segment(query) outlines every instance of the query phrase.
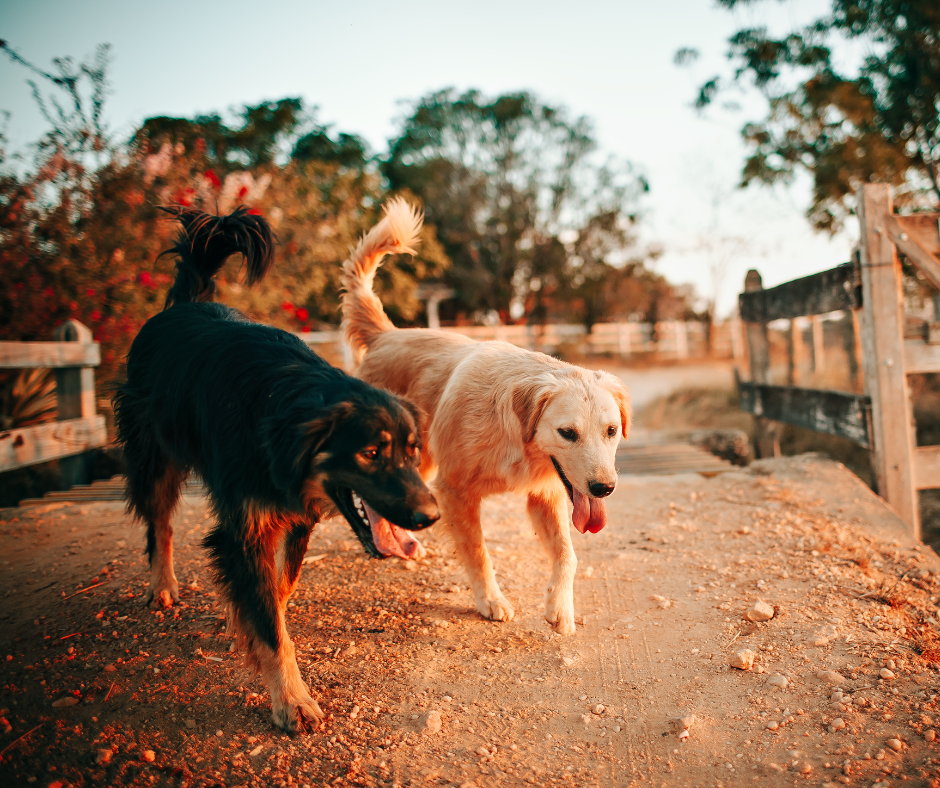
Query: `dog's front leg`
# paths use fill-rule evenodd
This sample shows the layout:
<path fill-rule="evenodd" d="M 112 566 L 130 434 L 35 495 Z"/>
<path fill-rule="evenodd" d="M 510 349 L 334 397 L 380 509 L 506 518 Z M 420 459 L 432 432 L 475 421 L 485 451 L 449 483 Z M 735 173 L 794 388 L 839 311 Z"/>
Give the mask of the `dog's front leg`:
<path fill-rule="evenodd" d="M 575 632 L 573 596 L 573 585 L 577 562 L 571 541 L 567 508 L 562 491 L 545 490 L 528 496 L 527 508 L 533 527 L 552 563 L 551 579 L 546 594 L 545 618 L 555 631 L 562 635 L 569 635 Z"/>
<path fill-rule="evenodd" d="M 274 518 L 254 515 L 264 520 L 245 527 L 219 525 L 206 540 L 215 566 L 217 576 L 228 598 L 239 645 L 245 649 L 247 660 L 261 675 L 271 694 L 273 722 L 280 728 L 290 733 L 298 732 L 306 727 L 318 725 L 324 716 L 303 679 L 296 661 L 294 646 L 287 632 L 285 614 L 287 600 L 296 584 L 310 529 L 307 525 L 279 522 Z M 244 538 L 251 533 L 254 539 Z"/>
<path fill-rule="evenodd" d="M 497 582 L 490 557 L 484 543 L 480 518 L 480 499 L 465 500 L 460 491 L 446 484 L 437 484 L 434 492 L 442 512 L 442 517 L 451 536 L 458 556 L 466 569 L 475 598 L 476 607 L 483 617 L 496 621 L 510 621 L 514 616 L 514 609 L 502 594 Z"/>

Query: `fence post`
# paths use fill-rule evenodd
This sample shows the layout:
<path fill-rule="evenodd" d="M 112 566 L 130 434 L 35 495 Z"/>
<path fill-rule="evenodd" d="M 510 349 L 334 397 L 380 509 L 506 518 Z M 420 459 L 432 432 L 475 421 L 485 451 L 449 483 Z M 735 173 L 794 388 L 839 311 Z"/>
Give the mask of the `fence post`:
<path fill-rule="evenodd" d="M 813 363 L 813 371 L 815 375 L 819 375 L 823 371 L 825 364 L 824 358 L 825 354 L 824 341 L 824 326 L 821 314 L 812 317 Z"/>
<path fill-rule="evenodd" d="M 918 503 L 913 474 L 913 455 L 912 416 L 903 355 L 904 327 L 902 280 L 900 263 L 886 226 L 894 211 L 889 184 L 869 184 L 864 186 L 857 202 L 861 241 L 861 273 L 863 293 L 861 336 L 865 388 L 872 401 L 873 450 L 872 463 L 878 492 L 912 528 L 916 538 L 920 538 Z"/>
<path fill-rule="evenodd" d="M 57 406 L 57 419 L 61 421 L 78 418 L 93 418 L 96 414 L 94 367 L 66 367 L 55 369 Z M 78 484 L 88 483 L 90 479 L 90 455 L 87 452 L 59 459 L 62 485 L 66 489 Z M 54 329 L 53 338 L 57 341 L 73 341 L 86 344 L 94 342 L 91 330 L 76 320 L 69 320 Z"/>
<path fill-rule="evenodd" d="M 745 323 L 745 327 L 751 380 L 756 383 L 769 383 L 769 369 L 770 365 L 768 332 L 766 321 L 755 323 Z M 760 459 L 779 455 L 779 442 L 775 423 L 761 416 L 754 416 L 754 445 L 756 457 Z M 758 271 L 752 269 L 747 272 L 744 285 L 744 292 L 763 291 L 762 280 Z"/>
<path fill-rule="evenodd" d="M 801 370 L 804 350 L 803 332 L 801 322 L 799 318 L 795 317 L 790 319 L 790 329 L 788 333 L 787 352 L 788 352 L 787 385 L 794 386 L 799 385 L 802 369 Z"/>

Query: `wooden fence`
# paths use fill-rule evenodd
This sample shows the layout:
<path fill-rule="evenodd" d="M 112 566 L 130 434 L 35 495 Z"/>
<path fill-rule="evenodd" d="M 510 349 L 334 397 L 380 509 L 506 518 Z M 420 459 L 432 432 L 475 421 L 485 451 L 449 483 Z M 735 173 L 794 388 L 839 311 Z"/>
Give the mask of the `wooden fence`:
<path fill-rule="evenodd" d="M 743 358 L 744 350 L 740 320 L 734 319 L 712 325 L 710 341 L 706 324 L 696 321 L 663 321 L 656 324 L 629 322 L 595 324 L 589 334 L 583 325 L 560 324 L 444 327 L 442 331 L 463 334 L 479 341 L 497 340 L 552 354 L 567 348 L 585 354 L 605 355 L 625 359 L 641 357 L 653 357 L 659 360 L 683 360 L 699 358 Z M 348 368 L 352 361 L 340 331 L 303 333 L 298 335 L 329 362 Z"/>
<path fill-rule="evenodd" d="M 56 383 L 57 421 L 0 432 L 0 471 L 6 471 L 56 459 L 67 458 L 108 443 L 104 416 L 96 413 L 94 369 L 100 362 L 100 347 L 92 339 L 91 330 L 71 319 L 54 330 L 54 342 L 0 342 L 0 369 L 50 368 L 55 370 Z"/>
<path fill-rule="evenodd" d="M 759 457 L 777 454 L 775 422 L 783 422 L 850 439 L 871 451 L 876 490 L 920 536 L 917 490 L 940 487 L 940 446 L 916 447 L 908 374 L 940 372 L 940 324 L 931 324 L 922 337 L 906 339 L 902 275 L 899 251 L 939 290 L 940 284 L 940 213 L 900 216 L 893 212 L 890 188 L 884 184 L 865 185 L 857 200 L 861 231 L 859 260 L 764 291 L 758 271 L 749 271 L 739 301 L 747 341 L 751 381 L 739 381 L 741 407 L 755 415 L 755 451 Z M 795 370 L 803 340 L 796 319 L 843 309 L 854 317 L 864 378 L 864 395 L 799 387 L 792 372 L 786 386 L 772 385 L 769 380 L 769 348 L 767 322 L 785 318 L 791 320 L 788 369 Z"/>

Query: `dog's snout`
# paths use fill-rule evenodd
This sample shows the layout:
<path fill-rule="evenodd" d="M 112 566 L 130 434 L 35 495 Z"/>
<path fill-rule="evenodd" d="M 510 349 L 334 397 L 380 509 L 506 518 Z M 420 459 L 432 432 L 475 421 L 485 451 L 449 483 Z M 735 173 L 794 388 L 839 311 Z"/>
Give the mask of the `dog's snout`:
<path fill-rule="evenodd" d="M 415 512 L 412 517 L 412 522 L 415 529 L 422 529 L 430 526 L 440 518 L 440 510 L 436 505 Z"/>
<path fill-rule="evenodd" d="M 596 498 L 602 498 L 610 495 L 615 490 L 615 485 L 597 481 L 593 481 L 588 484 L 590 494 Z"/>

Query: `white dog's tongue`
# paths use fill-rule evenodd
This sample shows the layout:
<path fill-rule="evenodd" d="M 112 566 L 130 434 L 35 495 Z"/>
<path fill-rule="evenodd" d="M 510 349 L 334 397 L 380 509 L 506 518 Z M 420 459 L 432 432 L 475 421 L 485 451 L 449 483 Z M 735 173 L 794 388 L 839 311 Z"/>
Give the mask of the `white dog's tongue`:
<path fill-rule="evenodd" d="M 410 532 L 399 527 L 381 516 L 364 501 L 363 502 L 371 528 L 374 543 L 377 549 L 384 555 L 393 555 L 405 559 L 413 558 L 419 549 L 419 542 Z"/>
<path fill-rule="evenodd" d="M 596 533 L 606 526 L 607 521 L 606 502 L 602 499 L 585 496 L 572 487 L 572 493 L 574 508 L 572 517 L 575 528 L 582 534 L 586 532 Z"/>

